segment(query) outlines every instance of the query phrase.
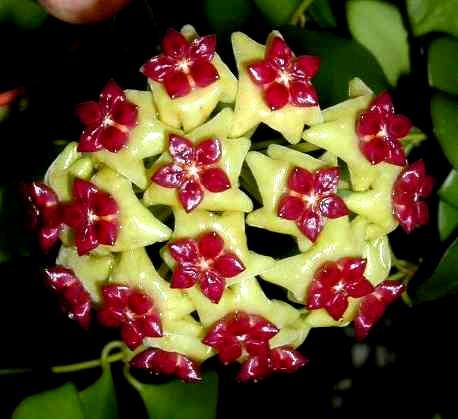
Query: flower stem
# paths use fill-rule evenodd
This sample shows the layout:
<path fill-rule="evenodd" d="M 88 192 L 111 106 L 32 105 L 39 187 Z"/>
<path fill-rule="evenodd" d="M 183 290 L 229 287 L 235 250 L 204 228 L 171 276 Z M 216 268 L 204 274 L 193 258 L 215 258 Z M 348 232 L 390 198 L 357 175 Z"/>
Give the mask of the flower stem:
<path fill-rule="evenodd" d="M 17 374 L 28 373 L 34 371 L 30 368 L 8 368 L 6 369 L 0 369 L 0 376 L 5 375 L 12 375 Z"/>
<path fill-rule="evenodd" d="M 78 371 L 88 369 L 99 367 L 103 363 L 101 359 L 92 360 L 68 365 L 63 365 L 51 367 L 51 371 L 54 373 L 65 373 Z M 111 363 L 123 360 L 126 355 L 122 352 L 107 356 L 104 362 Z"/>

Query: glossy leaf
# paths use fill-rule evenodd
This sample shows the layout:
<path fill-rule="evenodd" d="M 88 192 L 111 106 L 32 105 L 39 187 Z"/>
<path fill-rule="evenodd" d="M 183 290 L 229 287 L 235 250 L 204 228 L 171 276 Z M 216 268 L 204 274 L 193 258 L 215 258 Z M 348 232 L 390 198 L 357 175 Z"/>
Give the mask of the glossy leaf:
<path fill-rule="evenodd" d="M 202 384 L 186 384 L 180 381 L 174 381 L 160 385 L 155 385 L 141 384 L 138 390 L 143 400 L 150 419 L 211 419 L 216 417 L 216 411 L 218 388 L 218 378 L 215 372 L 204 373 Z"/>
<path fill-rule="evenodd" d="M 432 276 L 422 284 L 420 285 L 415 294 L 414 301 L 421 302 L 433 300 L 447 295 L 448 294 L 458 292 L 458 239 L 456 239 L 449 247 L 441 260 Z"/>
<path fill-rule="evenodd" d="M 415 36 L 420 36 L 430 32 L 434 32 L 436 31 L 449 33 L 455 36 L 458 36 L 458 0 L 407 0 L 407 8 L 413 31 Z"/>
<path fill-rule="evenodd" d="M 447 240 L 458 227 L 458 209 L 451 205 L 443 201 L 439 201 L 438 218 L 438 225 L 439 233 L 441 241 Z"/>
<path fill-rule="evenodd" d="M 227 34 L 237 30 L 249 19 L 253 12 L 253 6 L 251 0 L 234 0 L 230 1 L 212 0 L 205 0 L 204 5 L 204 9 L 210 26 L 214 32 Z"/>
<path fill-rule="evenodd" d="M 314 0 L 308 11 L 311 17 L 320 27 L 325 28 L 335 28 L 337 25 L 336 19 L 334 15 L 331 7 L 330 0 Z"/>
<path fill-rule="evenodd" d="M 442 93 L 436 93 L 433 97 L 431 103 L 431 110 L 434 132 L 441 146 L 443 151 L 453 167 L 458 168 L 458 143 L 457 139 L 458 127 L 458 101 L 450 96 Z"/>
<path fill-rule="evenodd" d="M 80 397 L 83 409 L 87 418 L 96 419 L 114 419 L 118 418 L 117 403 L 115 390 L 111 370 L 108 366 L 103 369 L 101 377 L 93 384 L 81 392 L 80 393 Z"/>
<path fill-rule="evenodd" d="M 41 26 L 47 18 L 47 12 L 36 2 L 32 0 L 0 0 L 0 23 L 4 21 L 10 21 L 22 29 L 35 29 Z"/>
<path fill-rule="evenodd" d="M 449 174 L 439 190 L 439 194 L 442 200 L 453 206 L 458 209 L 458 173 L 456 170 L 452 170 Z"/>
<path fill-rule="evenodd" d="M 23 400 L 13 412 L 12 419 L 48 419 L 52 418 L 67 419 L 85 419 L 78 393 L 75 387 L 72 383 L 66 383 L 63 386 L 31 396 Z"/>
<path fill-rule="evenodd" d="M 294 14 L 301 4 L 303 0 L 254 0 L 254 2 L 260 11 L 264 16 L 270 24 L 277 26 L 289 23 Z"/>
<path fill-rule="evenodd" d="M 347 17 L 350 31 L 355 39 L 370 51 L 371 51 L 383 69 L 388 80 L 394 86 L 402 74 L 407 74 L 410 70 L 409 47 L 407 39 L 408 35 L 402 21 L 402 17 L 400 12 L 396 6 L 387 3 L 372 1 L 351 1 L 347 3 Z"/>
<path fill-rule="evenodd" d="M 455 94 L 458 95 L 458 77 L 457 73 L 458 69 L 458 40 L 450 37 L 444 37 L 434 40 L 430 45 L 428 53 L 428 75 L 430 85 L 451 94 Z"/>
<path fill-rule="evenodd" d="M 312 55 L 318 55 L 321 59 L 320 71 L 314 79 L 313 83 L 319 93 L 320 103 L 322 107 L 333 105 L 348 98 L 348 82 L 355 77 L 361 78 L 375 93 L 388 88 L 388 83 L 381 68 L 373 56 L 367 50 L 354 40 L 343 38 L 327 32 L 309 31 L 291 27 L 285 27 L 282 32 L 289 44 L 294 50 L 303 52 Z"/>

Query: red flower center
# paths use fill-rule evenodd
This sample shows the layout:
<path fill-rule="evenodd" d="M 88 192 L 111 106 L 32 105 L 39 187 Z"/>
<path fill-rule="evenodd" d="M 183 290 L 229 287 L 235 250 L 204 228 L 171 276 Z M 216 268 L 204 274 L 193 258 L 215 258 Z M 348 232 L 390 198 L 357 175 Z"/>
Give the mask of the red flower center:
<path fill-rule="evenodd" d="M 369 161 L 374 165 L 382 161 L 401 166 L 406 164 L 406 157 L 402 145 L 399 140 L 405 137 L 409 132 L 412 126 L 411 121 L 405 116 L 396 114 L 392 102 L 390 95 L 385 91 L 375 98 L 367 110 L 361 114 L 359 119 L 356 124 L 356 131 L 360 140 L 359 146 L 362 152 Z"/>
<path fill-rule="evenodd" d="M 88 253 L 100 244 L 112 246 L 116 241 L 119 229 L 119 208 L 116 202 L 110 194 L 100 191 L 95 185 L 90 182 L 76 178 L 73 184 L 73 201 L 63 206 L 63 222 L 73 229 L 76 247 L 79 255 L 83 255 Z"/>
<path fill-rule="evenodd" d="M 81 135 L 78 151 L 85 152 L 94 152 L 102 149 L 106 149 L 114 153 L 119 151 L 126 145 L 130 131 L 136 125 L 138 112 L 136 105 L 128 101 L 122 89 L 113 81 L 109 81 L 100 95 L 99 102 L 91 101 L 80 104 L 77 108 L 77 114 L 82 123 L 85 127 Z"/>
<path fill-rule="evenodd" d="M 79 323 L 81 327 L 87 329 L 89 326 L 91 318 L 91 302 L 90 297 L 81 282 L 76 276 L 73 271 L 62 266 L 58 265 L 51 268 L 45 269 L 45 276 L 46 284 L 57 293 L 60 299 L 62 309 L 69 317 Z"/>
<path fill-rule="evenodd" d="M 38 238 L 41 249 L 45 252 L 49 251 L 59 239 L 59 234 L 63 226 L 61 210 L 61 206 L 59 202 L 56 194 L 50 187 L 43 183 L 39 182 L 34 182 L 24 185 L 23 192 L 27 207 L 26 207 L 28 222 L 30 228 L 38 231 Z"/>
<path fill-rule="evenodd" d="M 404 169 L 397 179 L 394 185 L 392 194 L 393 206 L 393 211 L 395 216 L 405 231 L 409 233 L 418 226 L 427 224 L 429 217 L 428 205 L 422 200 L 428 197 L 432 193 L 433 183 L 433 178 L 427 175 L 424 164 L 422 160 L 418 160 Z"/>
<path fill-rule="evenodd" d="M 218 352 L 220 360 L 225 364 L 227 364 L 235 361 L 245 353 L 251 356 L 260 355 L 265 356 L 269 351 L 269 340 L 279 332 L 276 326 L 260 316 L 239 311 L 228 314 L 213 325 L 203 340 L 203 343 L 214 348 Z"/>
<path fill-rule="evenodd" d="M 335 167 L 318 170 L 312 173 L 303 168 L 295 167 L 289 175 L 287 186 L 287 191 L 280 199 L 277 213 L 279 217 L 296 221 L 297 226 L 306 237 L 313 242 L 316 240 L 325 223 L 325 218 L 337 218 L 348 214 L 348 210 L 343 200 L 336 194 L 340 173 L 339 168 Z"/>
<path fill-rule="evenodd" d="M 305 107 L 316 106 L 318 103 L 318 96 L 316 91 L 311 83 L 311 79 L 315 76 L 319 68 L 320 62 L 319 57 L 307 55 L 296 57 L 292 51 L 281 37 L 275 36 L 272 40 L 266 51 L 265 58 L 248 66 L 248 72 L 253 82 L 262 88 L 264 92 L 264 100 L 271 110 L 277 110 L 282 108 L 289 103 L 296 106 Z"/>
<path fill-rule="evenodd" d="M 130 362 L 130 366 L 133 368 L 145 369 L 154 374 L 158 374 L 173 375 L 185 382 L 192 383 L 196 383 L 202 380 L 200 369 L 198 364 L 185 356 L 175 352 L 168 352 L 160 349 L 152 348 L 144 351 L 134 357 Z"/>
<path fill-rule="evenodd" d="M 382 316 L 388 306 L 401 296 L 405 289 L 405 285 L 401 281 L 395 280 L 385 280 L 376 287 L 373 292 L 365 296 L 360 305 L 358 314 L 354 321 L 355 335 L 357 340 L 362 340 L 367 336 L 370 330 L 374 325 Z"/>
<path fill-rule="evenodd" d="M 149 296 L 139 290 L 130 288 L 126 286 L 114 284 L 110 284 L 102 287 L 103 305 L 98 313 L 98 318 L 101 324 L 107 327 L 115 328 L 120 327 L 123 340 L 132 350 L 140 345 L 145 337 L 158 337 L 162 336 L 162 329 L 160 316 L 156 309 L 152 300 Z"/>
<path fill-rule="evenodd" d="M 373 286 L 363 275 L 366 265 L 366 259 L 345 257 L 335 262 L 327 262 L 320 267 L 316 272 L 311 283 L 308 291 L 307 306 L 309 310 L 324 308 L 335 320 L 339 320 L 347 309 L 349 297 L 358 298 L 368 294 L 373 291 Z"/>
<path fill-rule="evenodd" d="M 162 167 L 152 176 L 152 180 L 161 186 L 169 188 L 176 188 L 178 191 L 178 197 L 184 209 L 189 212 L 198 206 L 204 197 L 204 188 L 213 193 L 223 192 L 231 187 L 230 181 L 226 173 L 220 168 L 216 166 L 222 156 L 222 147 L 221 142 L 217 139 L 211 139 L 203 140 L 195 147 L 189 139 L 173 134 L 169 134 L 169 152 L 172 157 L 173 162 Z"/>
<path fill-rule="evenodd" d="M 224 240 L 215 232 L 210 232 L 201 236 L 197 241 L 192 239 L 182 239 L 169 244 L 169 249 L 177 264 L 172 276 L 171 288 L 189 288 L 198 282 L 204 295 L 214 303 L 218 303 L 225 289 L 225 279 L 234 277 L 245 270 L 245 266 L 235 254 L 224 249 Z"/>
<path fill-rule="evenodd" d="M 216 46 L 216 35 L 210 35 L 197 38 L 189 43 L 184 36 L 179 32 L 173 29 L 169 29 L 162 41 L 162 46 L 163 54 L 154 57 L 144 64 L 140 70 L 147 77 L 163 84 L 168 94 L 172 99 L 185 96 L 194 88 L 199 87 L 206 87 L 219 79 L 219 75 L 215 67 L 211 62 L 215 54 Z"/>

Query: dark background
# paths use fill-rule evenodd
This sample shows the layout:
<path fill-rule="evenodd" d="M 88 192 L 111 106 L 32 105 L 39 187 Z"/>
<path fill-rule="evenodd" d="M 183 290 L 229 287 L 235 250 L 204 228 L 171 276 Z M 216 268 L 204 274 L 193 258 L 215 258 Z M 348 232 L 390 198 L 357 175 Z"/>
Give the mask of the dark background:
<path fill-rule="evenodd" d="M 36 373 L 16 376 L 0 376 L 0 417 L 8 418 L 19 401 L 31 394 L 73 380 L 80 389 L 88 385 L 100 374 L 97 370 L 64 375 L 49 374 L 46 369 L 51 365 L 71 363 L 97 358 L 104 344 L 118 336 L 93 326 L 89 332 L 84 332 L 62 315 L 53 297 L 42 285 L 39 269 L 53 261 L 54 255 L 43 257 L 38 251 L 32 235 L 23 229 L 17 187 L 21 181 L 31 180 L 42 174 L 60 149 L 53 140 L 76 140 L 81 128 L 73 113 L 75 104 L 95 97 L 111 76 L 123 87 L 146 89 L 145 78 L 137 71 L 142 63 L 158 52 L 158 43 L 165 29 L 191 23 L 203 34 L 212 32 L 203 14 L 201 2 L 151 2 L 138 0 L 109 22 L 88 26 L 72 26 L 51 18 L 39 29 L 32 32 L 18 29 L 14 24 L 0 24 L 0 92 L 23 85 L 28 98 L 26 110 L 17 105 L 9 119 L 0 124 L 0 179 L 7 187 L 3 198 L 10 209 L 0 231 L 1 239 L 14 257 L 8 262 L 0 264 L 0 317 L 1 321 L 0 368 L 35 367 Z M 276 377 L 257 384 L 242 385 L 235 383 L 235 369 L 217 367 L 221 374 L 218 418 L 284 417 L 325 418 L 431 418 L 439 412 L 444 419 L 458 417 L 455 405 L 458 346 L 455 340 L 457 296 L 410 308 L 401 302 L 394 304 L 364 344 L 356 345 L 349 329 L 314 329 L 300 350 L 311 359 L 309 366 L 292 376 Z M 412 42 L 412 76 L 401 81 L 400 88 L 393 93 L 399 110 L 408 115 L 424 132 L 431 133 L 426 66 L 422 48 L 428 39 Z M 400 230 L 390 236 L 397 256 L 422 263 L 411 289 L 431 274 L 447 244 L 440 243 L 436 226 L 437 197 L 431 199 L 431 225 L 406 237 Z M 122 418 L 140 418 L 144 416 L 142 402 L 114 368 Z M 448 165 L 433 138 L 412 153 L 414 158 L 422 156 L 439 185 L 445 177 Z M 262 43 L 271 28 L 259 17 L 254 16 L 241 29 Z M 248 229 L 252 250 L 267 254 L 277 253 L 262 237 L 262 233 Z M 229 65 L 234 68 L 228 36 L 218 39 L 218 50 Z M 348 36 L 343 11 L 343 2 L 334 2 L 341 35 Z M 218 364 L 212 360 L 208 364 L 210 368 Z"/>

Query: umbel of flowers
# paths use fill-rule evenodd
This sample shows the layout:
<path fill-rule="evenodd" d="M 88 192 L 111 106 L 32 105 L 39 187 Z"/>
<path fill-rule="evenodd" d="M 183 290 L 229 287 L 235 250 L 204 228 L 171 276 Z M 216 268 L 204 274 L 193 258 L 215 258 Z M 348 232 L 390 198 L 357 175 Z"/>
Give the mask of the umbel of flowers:
<path fill-rule="evenodd" d="M 309 362 L 297 349 L 314 327 L 345 326 L 353 322 L 357 339 L 364 339 L 388 306 L 402 294 L 406 284 L 390 278 L 391 256 L 387 235 L 400 225 L 407 233 L 428 222 L 428 209 L 423 199 L 431 193 L 432 183 L 421 160 L 408 165 L 402 142 L 412 126 L 407 117 L 397 114 L 387 91 L 376 95 L 358 79 L 350 81 L 350 99 L 326 109 L 319 109 L 319 95 L 312 81 L 320 66 L 319 57 L 294 54 L 279 32 L 272 32 L 263 46 L 241 33 L 233 33 L 232 41 L 238 72 L 237 79 L 218 56 L 216 36 L 198 36 L 192 27 L 186 26 L 179 32 L 171 29 L 164 35 L 161 54 L 151 58 L 140 69 L 149 81 L 149 91 L 122 90 L 113 80 L 108 82 L 97 100 L 85 102 L 76 108 L 83 126 L 79 141 L 69 143 L 51 165 L 43 179 L 24 188 L 32 227 L 36 229 L 40 246 L 46 252 L 60 243 L 56 264 L 45 269 L 46 283 L 56 294 L 65 313 L 85 329 L 95 321 L 118 332 L 132 352 L 130 366 L 177 377 L 187 382 L 201 381 L 200 364 L 214 355 L 224 364 L 240 362 L 239 381 L 259 380 L 275 373 L 292 373 Z M 296 238 L 297 255 L 278 260 L 251 251 L 247 245 L 245 224 Z M 262 151 L 251 151 L 251 137 L 261 122 L 269 126 L 285 139 L 285 145 L 271 145 Z M 261 202 L 253 202 L 253 190 L 241 190 L 239 181 L 244 162 L 249 167 L 257 185 Z M 268 298 L 261 287 L 264 280 L 287 290 L 288 299 L 295 303 Z M 161 242 L 163 264 L 158 274 L 146 251 L 147 246 Z M 318 151 L 312 156 L 288 144 L 314 145 Z"/>

